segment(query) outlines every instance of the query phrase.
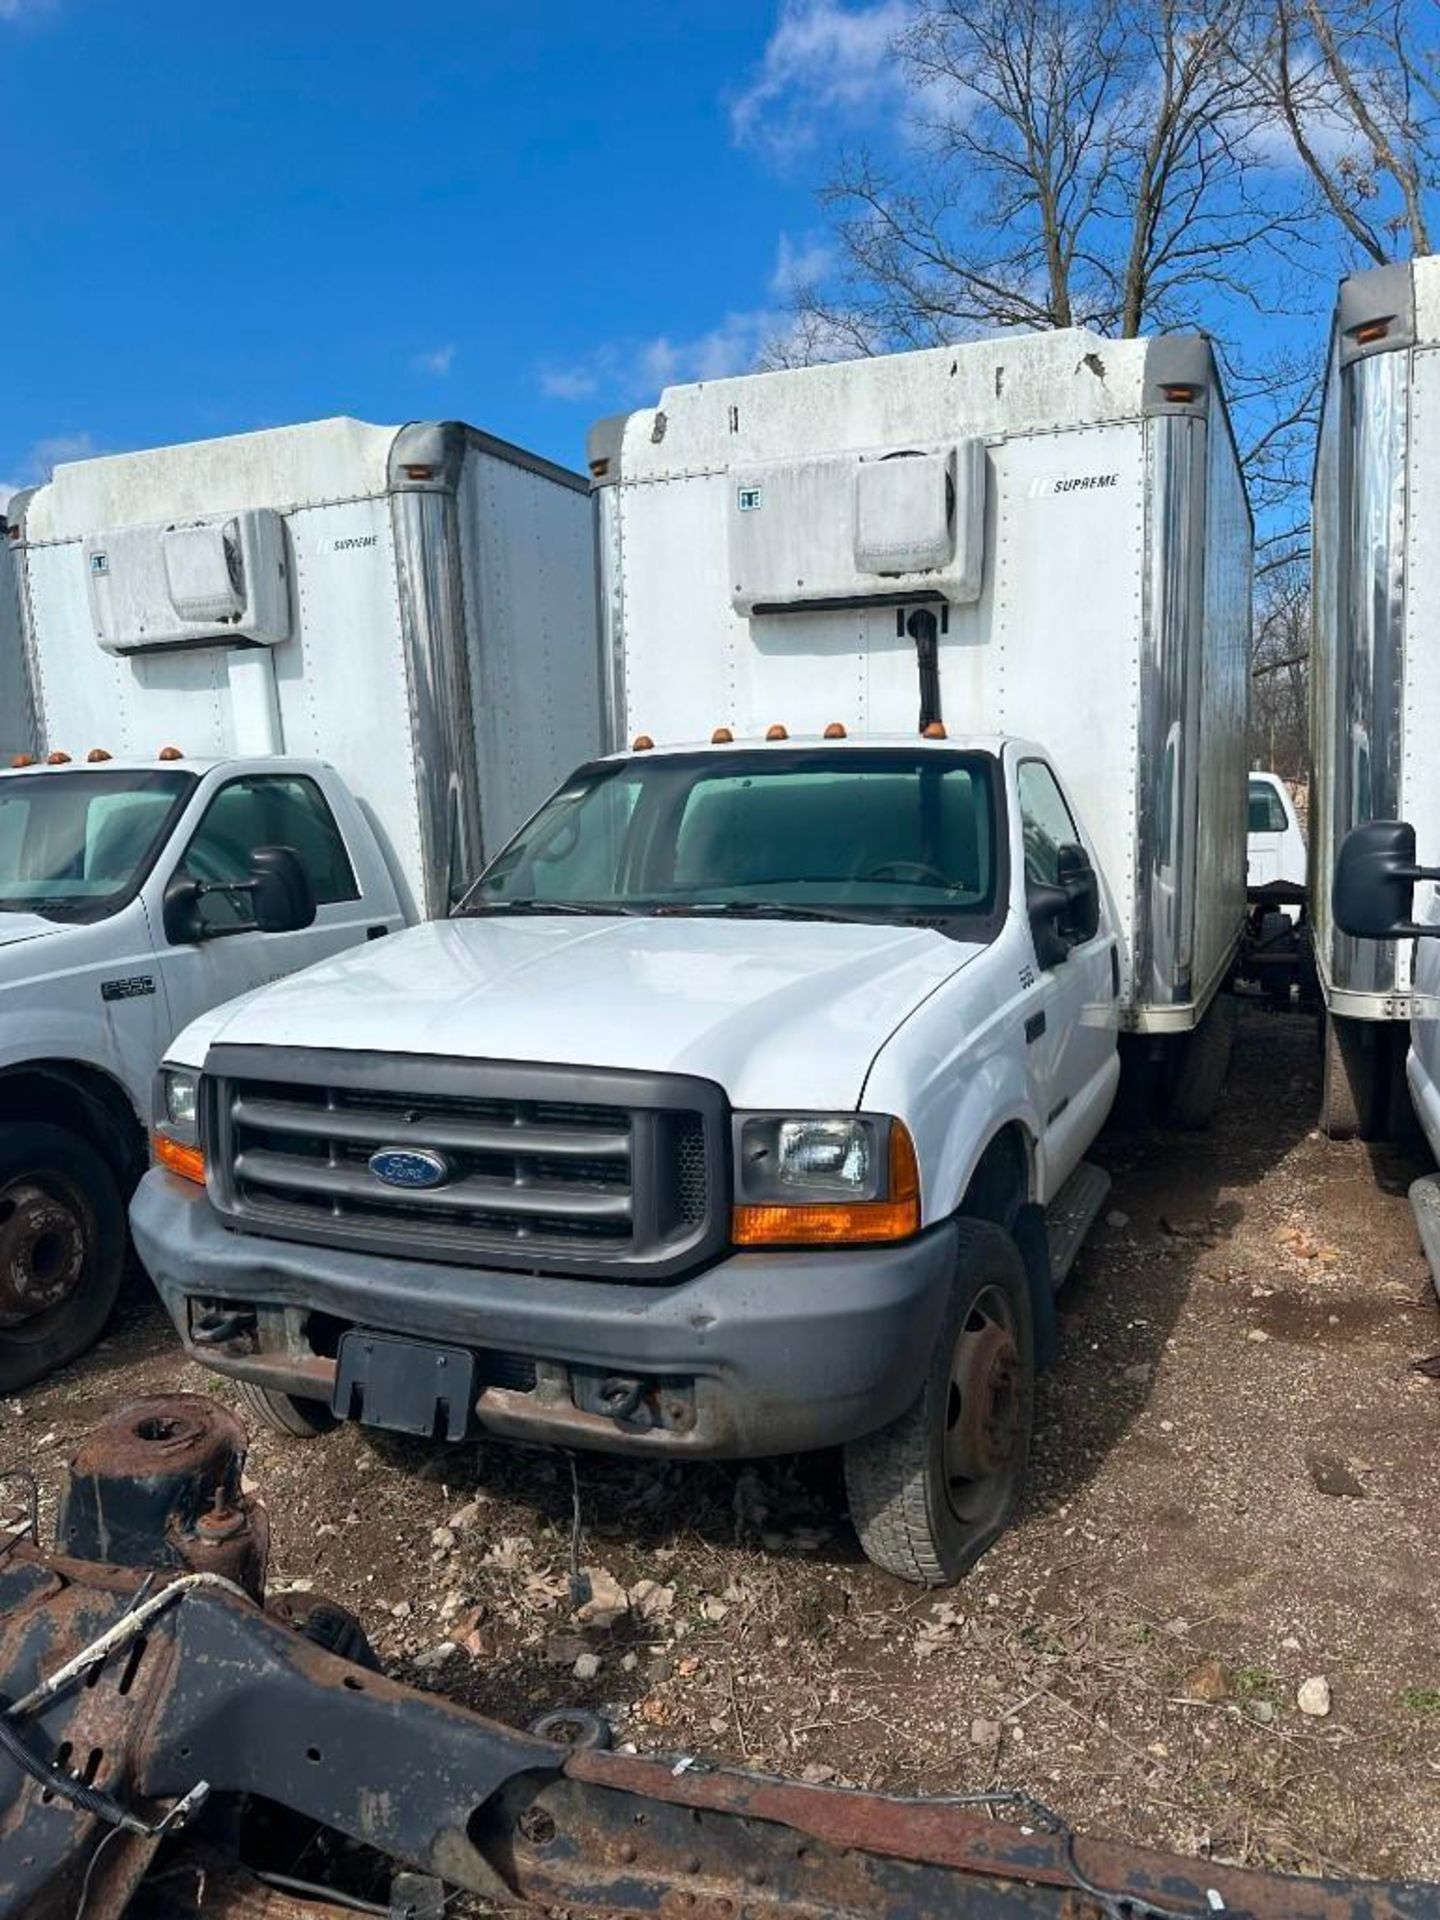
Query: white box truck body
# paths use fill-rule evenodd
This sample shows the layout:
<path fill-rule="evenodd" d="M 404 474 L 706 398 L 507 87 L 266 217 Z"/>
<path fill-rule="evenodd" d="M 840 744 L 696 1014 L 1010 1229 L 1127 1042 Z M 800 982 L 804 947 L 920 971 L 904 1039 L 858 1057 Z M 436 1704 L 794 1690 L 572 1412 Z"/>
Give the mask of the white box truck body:
<path fill-rule="evenodd" d="M 191 1167 L 149 1174 L 131 1209 L 136 1240 L 189 1352 L 239 1381 L 254 1412 L 293 1433 L 344 1417 L 455 1438 L 473 1431 L 638 1452 L 735 1456 L 840 1444 L 865 1549 L 910 1579 L 953 1580 L 1005 1525 L 1024 1477 L 1034 1366 L 1055 1335 L 1054 1295 L 1108 1185 L 1084 1156 L 1116 1094 L 1119 1030 L 1184 1062 L 1176 1097 L 1214 1080 L 1214 1011 L 1244 916 L 1249 523 L 1214 363 L 1201 341 L 1115 343 L 1067 332 L 684 387 L 593 434 L 612 754 L 581 767 L 493 863 L 455 917 L 217 1011 L 177 1038 L 163 1074 L 167 1137 Z"/>
<path fill-rule="evenodd" d="M 1349 831 L 1369 821 L 1407 821 L 1424 858 L 1440 859 L 1440 762 L 1434 752 L 1433 717 L 1440 709 L 1440 654 L 1431 637 L 1440 609 L 1440 559 L 1433 533 L 1440 494 L 1440 259 L 1425 257 L 1356 274 L 1341 284 L 1333 323 L 1312 494 L 1310 912 L 1325 1031 L 1324 1129 L 1333 1136 L 1383 1137 L 1403 1122 L 1409 1025 L 1427 988 L 1415 971 L 1426 950 L 1408 938 L 1371 939 L 1348 934 L 1335 917 L 1333 887 L 1337 855 Z"/>
<path fill-rule="evenodd" d="M 671 390 L 656 409 L 629 415 L 592 435 L 592 456 L 606 467 L 599 494 L 612 734 L 703 740 L 718 723 L 750 737 L 776 721 L 803 735 L 837 719 L 858 733 L 913 730 L 921 707 L 914 614 L 938 615 L 933 709 L 953 731 L 1019 733 L 1045 742 L 1093 835 L 1113 897 L 1121 946 L 1121 1024 L 1136 1032 L 1183 1033 L 1202 1016 L 1234 956 L 1245 914 L 1245 766 L 1251 563 L 1249 510 L 1210 349 L 1196 338 L 1110 343 L 1073 331 L 1043 335 Z M 865 542 L 892 514 L 902 532 L 895 547 L 867 553 Z"/>
<path fill-rule="evenodd" d="M 457 422 L 383 428 L 341 419 L 61 466 L 47 484 L 13 500 L 0 568 L 0 730 L 18 765 L 0 775 L 0 1389 L 10 1390 L 74 1354 L 102 1325 L 124 1259 L 123 1201 L 142 1170 L 156 1067 L 174 1033 L 210 1006 L 448 908 L 453 898 L 576 761 L 596 749 L 601 725 L 592 513 L 583 479 Z M 295 877 L 276 847 L 300 864 L 305 900 L 288 897 Z"/>

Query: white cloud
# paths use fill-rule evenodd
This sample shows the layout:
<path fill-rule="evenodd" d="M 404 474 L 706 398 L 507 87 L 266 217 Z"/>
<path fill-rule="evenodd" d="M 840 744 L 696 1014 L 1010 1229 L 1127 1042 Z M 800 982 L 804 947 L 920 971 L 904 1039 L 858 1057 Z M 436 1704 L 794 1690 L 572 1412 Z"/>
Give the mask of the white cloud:
<path fill-rule="evenodd" d="M 891 53 L 895 37 L 911 15 L 910 0 L 877 0 L 850 8 L 836 0 L 782 0 L 779 18 L 751 83 L 729 103 L 732 134 L 737 143 L 765 148 L 782 158 L 813 144 L 822 126 L 827 134 L 871 118 L 898 93 L 899 79 Z"/>
<path fill-rule="evenodd" d="M 822 240 L 808 235 L 798 244 L 782 232 L 768 283 L 769 303 L 729 311 L 718 324 L 699 333 L 678 338 L 668 333 L 604 343 L 573 363 L 542 365 L 539 374 L 540 389 L 548 397 L 568 401 L 588 400 L 599 394 L 623 403 L 652 400 L 668 385 L 722 378 L 799 358 L 827 359 L 848 357 L 839 335 L 832 336 L 808 317 L 798 318 L 782 303 L 825 280 L 833 264 L 833 252 Z M 805 351 L 819 343 L 823 350 Z"/>
<path fill-rule="evenodd" d="M 570 401 L 587 400 L 599 395 L 623 404 L 654 400 L 667 385 L 717 379 L 753 369 L 771 337 L 784 327 L 789 316 L 767 307 L 728 313 L 718 325 L 693 336 L 677 338 L 667 334 L 604 343 L 573 364 L 541 368 L 540 389 L 549 397 Z"/>
<path fill-rule="evenodd" d="M 458 350 L 453 343 L 448 343 L 412 356 L 411 365 L 414 371 L 440 377 L 449 375 Z"/>
<path fill-rule="evenodd" d="M 595 392 L 599 383 L 596 372 L 590 367 L 582 364 L 565 367 L 546 367 L 541 370 L 540 381 L 542 393 L 547 397 L 568 400 L 583 399 Z"/>
<path fill-rule="evenodd" d="M 779 239 L 776 261 L 769 284 L 771 295 L 783 301 L 797 293 L 815 287 L 827 277 L 833 265 L 834 257 L 832 248 L 822 240 L 809 236 L 798 246 L 791 241 L 788 234 L 782 233 Z"/>
<path fill-rule="evenodd" d="M 94 457 L 104 451 L 87 431 L 74 434 L 50 436 L 34 442 L 18 460 L 9 463 L 12 477 L 0 482 L 0 514 L 15 493 L 47 481 L 58 464 Z"/>

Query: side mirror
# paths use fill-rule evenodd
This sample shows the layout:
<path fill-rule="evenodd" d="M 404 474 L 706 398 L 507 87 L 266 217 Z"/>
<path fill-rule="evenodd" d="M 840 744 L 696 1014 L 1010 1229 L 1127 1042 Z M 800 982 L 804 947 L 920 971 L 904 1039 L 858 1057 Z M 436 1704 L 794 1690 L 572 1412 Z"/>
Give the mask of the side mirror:
<path fill-rule="evenodd" d="M 1440 870 L 1419 868 L 1415 863 L 1416 843 L 1415 830 L 1408 822 L 1370 821 L 1353 828 L 1341 843 L 1334 875 L 1333 909 L 1336 923 L 1345 934 L 1358 938 L 1379 939 L 1440 934 L 1440 926 L 1415 925 L 1412 917 L 1415 882 L 1440 879 Z"/>
<path fill-rule="evenodd" d="M 1056 849 L 1056 884 L 1028 881 L 1026 892 L 1028 914 L 1040 967 L 1046 971 L 1064 961 L 1073 947 L 1093 939 L 1099 930 L 1099 881 L 1085 848 L 1076 843 L 1064 843 Z"/>
<path fill-rule="evenodd" d="M 1077 843 L 1066 843 L 1057 848 L 1057 869 L 1058 883 L 1066 893 L 1069 906 L 1067 934 L 1072 945 L 1088 942 L 1098 934 L 1100 901 L 1098 878 L 1086 850 Z"/>
<path fill-rule="evenodd" d="M 163 900 L 163 924 L 166 937 L 171 945 L 188 945 L 233 933 L 255 931 L 271 934 L 302 930 L 314 922 L 317 906 L 309 876 L 294 849 L 284 846 L 259 848 L 252 853 L 248 879 L 237 882 L 202 882 L 177 873 L 166 887 Z M 204 903 L 207 895 L 233 896 L 243 893 L 251 895 L 251 917 L 226 926 L 207 920 Z"/>
<path fill-rule="evenodd" d="M 1026 904 L 1038 965 L 1045 972 L 1060 964 L 1069 956 L 1070 944 L 1063 930 L 1069 910 L 1069 896 L 1063 887 L 1027 880 Z"/>
<path fill-rule="evenodd" d="M 289 846 L 257 848 L 252 854 L 249 880 L 244 885 L 252 893 L 255 927 L 263 933 L 281 933 L 302 930 L 312 924 L 316 916 L 317 905 L 310 879 L 297 853 Z"/>

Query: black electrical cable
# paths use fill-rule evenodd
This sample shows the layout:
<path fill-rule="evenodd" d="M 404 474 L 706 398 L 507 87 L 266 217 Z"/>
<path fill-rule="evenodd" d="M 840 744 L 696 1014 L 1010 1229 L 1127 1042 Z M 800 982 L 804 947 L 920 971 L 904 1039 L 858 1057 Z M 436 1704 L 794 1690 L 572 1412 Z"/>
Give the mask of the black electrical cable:
<path fill-rule="evenodd" d="M 110 1826 L 148 1837 L 156 1831 L 147 1823 L 130 1813 L 108 1794 L 56 1768 L 33 1751 L 15 1729 L 8 1717 L 10 1702 L 0 1696 L 0 1749 L 14 1764 L 44 1787 L 83 1811 L 106 1822 Z"/>

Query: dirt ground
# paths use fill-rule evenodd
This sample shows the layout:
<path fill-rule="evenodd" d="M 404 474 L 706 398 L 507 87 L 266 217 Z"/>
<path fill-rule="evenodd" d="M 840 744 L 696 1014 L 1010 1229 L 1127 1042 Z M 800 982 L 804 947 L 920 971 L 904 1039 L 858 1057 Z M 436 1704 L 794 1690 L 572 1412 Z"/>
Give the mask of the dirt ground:
<path fill-rule="evenodd" d="M 446 1450 L 392 1444 L 351 1430 L 309 1444 L 258 1436 L 250 1462 L 275 1526 L 271 1584 L 323 1590 L 360 1612 L 388 1669 L 516 1722 L 563 1703 L 605 1707 L 621 1741 L 833 1781 L 921 1792 L 1024 1787 L 1085 1828 L 1220 1858 L 1303 1869 L 1440 1876 L 1440 1384 L 1414 1366 L 1440 1349 L 1440 1320 L 1404 1197 L 1418 1154 L 1329 1144 L 1313 1133 L 1319 1066 L 1309 1020 L 1248 1010 L 1225 1103 L 1209 1134 L 1104 1142 L 1115 1192 L 1065 1294 L 1062 1363 L 1042 1381 L 1032 1489 L 1018 1524 L 960 1588 L 942 1595 L 905 1588 L 861 1560 L 830 1459 L 666 1469 L 586 1456 L 578 1461 L 584 1563 L 618 1620 L 578 1623 L 567 1596 L 571 1471 L 563 1456 L 485 1446 Z M 110 1338 L 86 1361 L 0 1410 L 0 1462 L 38 1463 L 51 1488 L 69 1446 L 100 1415 L 134 1394 L 214 1384 L 178 1359 L 161 1312 L 139 1290 Z M 1301 1712 L 1299 1689 L 1326 1681 L 1329 1712 Z"/>

